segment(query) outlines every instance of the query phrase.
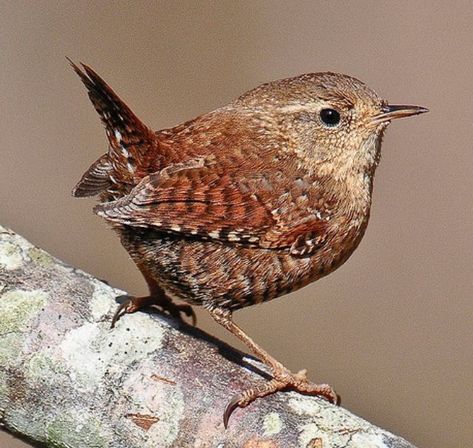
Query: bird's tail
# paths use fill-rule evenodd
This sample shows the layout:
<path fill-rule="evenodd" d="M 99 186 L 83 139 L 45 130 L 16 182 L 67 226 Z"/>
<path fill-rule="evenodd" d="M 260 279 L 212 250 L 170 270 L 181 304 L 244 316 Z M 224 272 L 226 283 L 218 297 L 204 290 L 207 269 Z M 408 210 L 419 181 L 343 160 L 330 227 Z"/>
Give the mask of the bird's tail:
<path fill-rule="evenodd" d="M 145 159 L 150 147 L 156 144 L 156 134 L 143 123 L 96 72 L 83 63 L 80 67 L 69 60 L 73 68 L 87 88 L 89 97 L 104 124 L 109 142 L 109 151 L 95 162 L 86 172 L 73 191 L 73 196 L 92 196 L 101 192 L 106 189 L 113 183 L 134 184 L 141 160 Z"/>

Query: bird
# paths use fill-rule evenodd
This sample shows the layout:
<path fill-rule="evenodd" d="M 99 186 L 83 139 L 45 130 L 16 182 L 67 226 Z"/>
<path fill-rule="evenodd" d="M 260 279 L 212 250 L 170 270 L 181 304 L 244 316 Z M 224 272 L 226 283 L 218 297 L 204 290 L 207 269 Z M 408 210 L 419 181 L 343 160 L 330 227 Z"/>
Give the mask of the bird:
<path fill-rule="evenodd" d="M 149 287 L 149 296 L 131 297 L 120 306 L 112 321 L 112 327 L 119 317 L 151 305 L 158 306 L 175 317 L 194 316 L 192 306 L 202 306 L 212 318 L 244 343 L 271 370 L 271 378 L 249 387 L 231 399 L 223 413 L 225 428 L 233 411 L 247 406 L 255 400 L 283 390 L 292 390 L 338 402 L 339 398 L 331 386 L 309 382 L 306 369 L 293 373 L 254 341 L 233 319 L 234 311 L 271 300 L 301 288 L 331 273 L 347 260 L 360 243 L 369 220 L 375 171 L 379 163 L 384 132 L 392 120 L 428 112 L 421 106 L 389 104 L 359 79 L 339 73 L 316 72 L 265 83 L 243 94 L 228 104 L 171 128 L 155 131 L 143 123 L 100 76 L 89 66 L 69 61 L 87 89 L 88 95 L 104 126 L 108 140 L 108 150 L 89 167 L 71 193 L 76 197 L 100 196 L 94 212 L 107 221 L 119 236 L 122 244 L 138 267 Z"/>

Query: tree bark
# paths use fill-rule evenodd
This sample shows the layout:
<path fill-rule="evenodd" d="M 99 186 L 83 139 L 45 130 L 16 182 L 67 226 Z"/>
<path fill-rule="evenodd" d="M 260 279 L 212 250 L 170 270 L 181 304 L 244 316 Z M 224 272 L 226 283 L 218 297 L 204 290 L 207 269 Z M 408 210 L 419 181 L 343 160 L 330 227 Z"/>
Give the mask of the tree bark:
<path fill-rule="evenodd" d="M 294 392 L 280 393 L 256 401 L 246 408 L 235 410 L 225 431 L 221 417 L 229 399 L 250 384 L 263 380 L 265 369 L 260 363 L 202 332 L 170 317 L 140 312 L 122 317 L 114 330 L 110 329 L 110 320 L 116 306 L 115 298 L 124 293 L 75 268 L 66 265 L 7 229 L 0 227 L 0 423 L 6 431 L 19 435 L 35 446 L 78 448 L 159 448 L 163 447 L 274 448 L 300 447 L 305 448 L 341 448 L 368 447 L 415 448 L 410 443 L 322 399 L 304 396 Z"/>

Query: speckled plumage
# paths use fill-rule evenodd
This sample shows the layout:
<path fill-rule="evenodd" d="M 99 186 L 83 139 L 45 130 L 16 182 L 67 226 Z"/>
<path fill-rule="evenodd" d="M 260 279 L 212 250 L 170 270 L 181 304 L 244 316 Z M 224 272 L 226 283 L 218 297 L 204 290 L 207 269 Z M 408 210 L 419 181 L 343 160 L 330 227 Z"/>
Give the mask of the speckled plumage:
<path fill-rule="evenodd" d="M 85 174 L 74 190 L 76 197 L 100 194 L 101 202 L 93 210 L 112 224 L 120 235 L 122 243 L 144 275 L 152 291 L 207 308 L 219 322 L 247 343 L 253 351 L 264 358 L 276 373 L 275 381 L 289 374 L 282 366 L 249 340 L 231 321 L 231 311 L 272 299 L 306 285 L 331 272 L 345 262 L 359 243 L 365 231 L 370 211 L 373 175 L 379 161 L 382 136 L 391 119 L 421 113 L 424 109 L 413 106 L 390 106 L 363 83 L 349 76 L 332 73 L 315 73 L 265 84 L 244 94 L 226 106 L 170 129 L 154 132 L 144 125 L 91 68 L 73 66 L 87 88 L 91 99 L 105 126 L 110 148 Z M 333 126 L 324 122 L 321 113 L 328 108 L 339 114 L 340 122 Z M 294 381 L 307 381 L 296 375 L 285 385 L 297 388 Z"/>

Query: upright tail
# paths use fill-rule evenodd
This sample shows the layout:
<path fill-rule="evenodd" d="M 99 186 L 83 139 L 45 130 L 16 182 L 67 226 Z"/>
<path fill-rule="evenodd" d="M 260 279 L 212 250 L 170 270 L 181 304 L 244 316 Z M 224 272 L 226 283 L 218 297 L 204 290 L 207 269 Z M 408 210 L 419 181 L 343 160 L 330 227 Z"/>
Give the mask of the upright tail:
<path fill-rule="evenodd" d="M 73 190 L 73 196 L 92 196 L 101 192 L 108 188 L 113 184 L 136 184 L 136 177 L 140 162 L 145 159 L 150 147 L 156 143 L 156 134 L 143 123 L 96 72 L 86 65 L 81 64 L 82 69 L 68 59 L 75 72 L 77 73 L 88 90 L 88 94 L 105 127 L 109 143 L 109 151 L 97 160 L 86 172 Z"/>

